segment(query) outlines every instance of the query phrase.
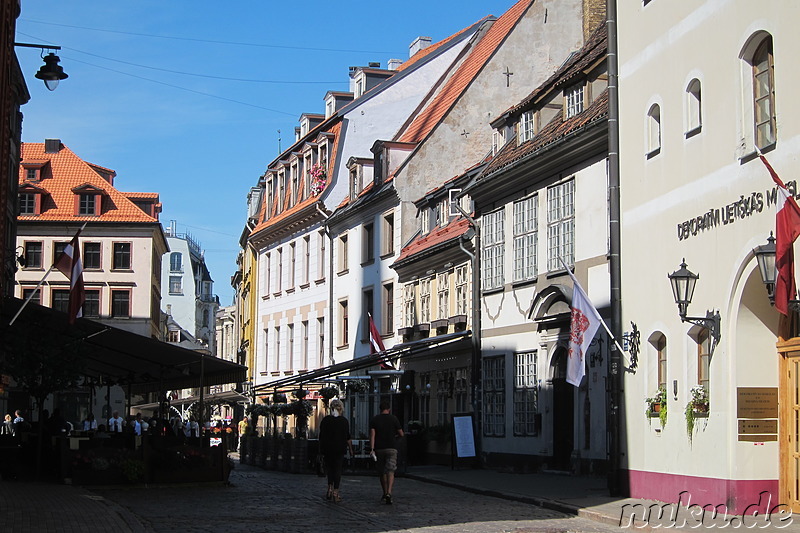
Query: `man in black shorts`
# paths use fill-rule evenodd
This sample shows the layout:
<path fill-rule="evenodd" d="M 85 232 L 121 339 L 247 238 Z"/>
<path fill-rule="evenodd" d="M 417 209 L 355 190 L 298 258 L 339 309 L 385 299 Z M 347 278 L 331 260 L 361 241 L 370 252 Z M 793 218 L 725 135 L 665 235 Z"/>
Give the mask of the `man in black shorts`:
<path fill-rule="evenodd" d="M 377 462 L 377 467 L 383 492 L 382 501 L 392 505 L 392 492 L 394 480 L 394 474 L 397 467 L 397 450 L 395 446 L 395 438 L 401 438 L 404 434 L 399 421 L 396 416 L 390 414 L 390 402 L 383 400 L 380 404 L 380 413 L 372 418 L 369 425 L 370 429 L 370 445 Z"/>

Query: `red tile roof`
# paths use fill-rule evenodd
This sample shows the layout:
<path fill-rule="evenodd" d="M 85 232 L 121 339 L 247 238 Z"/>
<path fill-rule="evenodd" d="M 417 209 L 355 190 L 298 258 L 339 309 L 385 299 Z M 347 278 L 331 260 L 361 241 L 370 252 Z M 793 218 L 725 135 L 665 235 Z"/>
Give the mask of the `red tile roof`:
<path fill-rule="evenodd" d="M 532 3 L 534 0 L 520 0 L 494 22 L 485 35 L 481 38 L 461 64 L 430 103 L 412 122 L 397 140 L 404 142 L 421 142 L 442 119 L 458 99 L 505 39 Z"/>
<path fill-rule="evenodd" d="M 403 248 L 395 264 L 402 262 L 411 260 L 414 256 L 441 244 L 455 239 L 462 235 L 469 227 L 469 223 L 466 218 L 460 217 L 443 227 L 438 227 L 427 234 L 416 238 Z"/>
<path fill-rule="evenodd" d="M 493 17 L 490 15 L 485 17 L 476 23 L 469 26 L 452 35 L 417 52 L 410 58 L 401 64 L 397 69 L 398 72 L 405 70 L 433 52 L 451 41 L 476 25 L 484 22 Z"/>
<path fill-rule="evenodd" d="M 102 168 L 115 175 L 113 170 L 89 163 L 83 160 L 62 144 L 58 153 L 45 153 L 45 143 L 22 143 L 19 176 L 19 185 L 31 184 L 41 188 L 46 192 L 42 199 L 42 213 L 38 215 L 19 215 L 18 221 L 51 221 L 130 222 L 157 222 L 158 218 L 153 218 L 144 212 L 131 201 L 131 197 L 158 199 L 158 193 L 127 193 L 119 191 L 96 172 L 94 168 Z M 104 192 L 102 213 L 98 216 L 75 216 L 75 194 L 72 189 L 86 185 Z M 43 169 L 41 179 L 35 183 L 27 181 L 23 165 L 31 161 L 49 161 L 49 165 Z"/>

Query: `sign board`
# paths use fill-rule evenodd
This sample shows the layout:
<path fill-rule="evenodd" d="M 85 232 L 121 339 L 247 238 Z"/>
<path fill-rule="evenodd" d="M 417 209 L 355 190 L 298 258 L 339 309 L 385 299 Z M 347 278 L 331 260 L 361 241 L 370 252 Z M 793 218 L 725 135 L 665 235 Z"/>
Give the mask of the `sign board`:
<path fill-rule="evenodd" d="M 465 457 L 476 457 L 473 421 L 473 417 L 470 413 L 466 415 L 453 415 L 453 427 L 456 456 L 460 458 Z"/>
<path fill-rule="evenodd" d="M 738 432 L 740 435 L 747 434 L 778 434 L 778 421 L 773 419 L 774 420 L 738 420 Z"/>
<path fill-rule="evenodd" d="M 210 439 L 210 446 L 212 447 L 219 446 L 222 444 L 222 440 L 221 438 L 213 437 L 211 438 Z"/>
<path fill-rule="evenodd" d="M 737 387 L 737 418 L 761 419 L 766 418 L 778 418 L 778 387 Z"/>
<path fill-rule="evenodd" d="M 756 435 L 754 434 L 739 434 L 738 437 L 738 441 L 743 442 L 764 442 L 777 441 L 777 434 Z"/>

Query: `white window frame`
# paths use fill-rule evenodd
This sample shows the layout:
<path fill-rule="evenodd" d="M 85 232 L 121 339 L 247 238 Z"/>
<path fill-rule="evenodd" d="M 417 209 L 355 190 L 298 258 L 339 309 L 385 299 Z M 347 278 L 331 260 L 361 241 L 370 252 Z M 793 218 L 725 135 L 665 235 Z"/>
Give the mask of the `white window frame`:
<path fill-rule="evenodd" d="M 403 286 L 403 309 L 404 327 L 411 327 L 416 324 L 416 283 L 408 283 Z"/>
<path fill-rule="evenodd" d="M 455 306 L 456 304 L 455 313 L 457 315 L 468 315 L 469 309 L 469 298 L 470 294 L 469 289 L 470 281 L 470 276 L 468 264 L 465 264 L 455 267 Z"/>
<path fill-rule="evenodd" d="M 530 110 L 522 113 L 520 116 L 518 124 L 518 143 L 521 144 L 534 138 L 535 132 L 535 110 Z"/>
<path fill-rule="evenodd" d="M 538 233 L 538 195 L 533 195 L 513 203 L 513 280 L 517 282 L 535 279 L 537 275 Z"/>
<path fill-rule="evenodd" d="M 585 107 L 585 85 L 581 83 L 566 89 L 565 94 L 565 119 L 568 119 L 582 112 Z"/>
<path fill-rule="evenodd" d="M 696 78 L 691 80 L 686 89 L 686 138 L 700 131 L 702 127 L 702 101 L 701 82 Z"/>
<path fill-rule="evenodd" d="M 450 277 L 450 271 L 446 272 L 440 273 L 437 274 L 437 319 L 447 319 L 449 316 L 449 307 L 450 291 L 449 287 Z"/>
<path fill-rule="evenodd" d="M 420 279 L 420 323 L 427 323 L 431 321 L 431 284 L 432 278 Z"/>
<path fill-rule="evenodd" d="M 548 215 L 548 271 L 552 272 L 563 268 L 559 259 L 559 256 L 568 267 L 574 264 L 575 200 L 575 180 L 573 178 L 547 188 Z"/>
<path fill-rule="evenodd" d="M 504 236 L 505 214 L 504 207 L 486 214 L 481 219 L 482 251 L 481 265 L 482 269 L 482 290 L 489 290 L 501 288 L 504 282 L 504 265 L 505 245 Z"/>
<path fill-rule="evenodd" d="M 535 420 L 538 409 L 538 377 L 537 373 L 538 357 L 537 350 L 522 352 L 515 352 L 514 401 L 513 430 L 514 436 L 533 436 L 537 435 Z"/>
<path fill-rule="evenodd" d="M 646 155 L 648 158 L 657 155 L 661 149 L 661 116 L 660 105 L 656 103 L 652 104 L 647 113 L 647 148 Z"/>

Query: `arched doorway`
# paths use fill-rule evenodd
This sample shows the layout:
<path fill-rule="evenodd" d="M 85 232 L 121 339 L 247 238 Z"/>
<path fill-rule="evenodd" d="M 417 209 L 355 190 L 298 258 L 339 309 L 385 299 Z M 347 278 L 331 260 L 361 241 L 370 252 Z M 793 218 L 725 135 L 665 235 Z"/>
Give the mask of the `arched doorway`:
<path fill-rule="evenodd" d="M 566 382 L 567 360 L 567 350 L 563 347 L 557 347 L 551 360 L 550 368 L 553 394 L 553 463 L 550 467 L 557 470 L 569 470 L 571 457 L 574 446 L 574 387 Z"/>

